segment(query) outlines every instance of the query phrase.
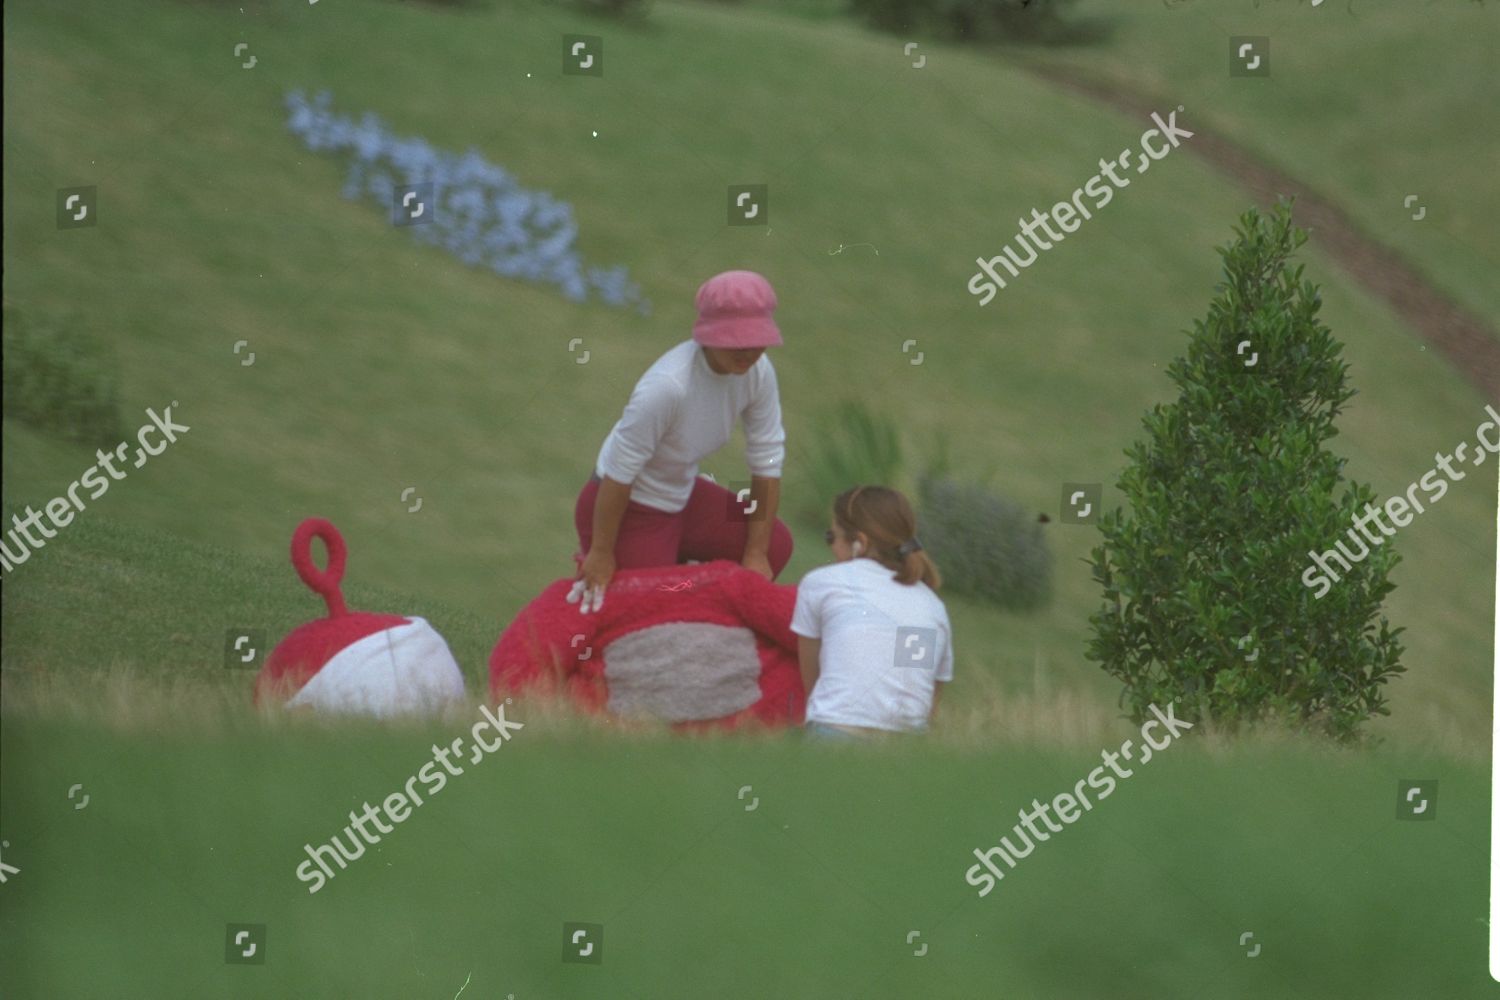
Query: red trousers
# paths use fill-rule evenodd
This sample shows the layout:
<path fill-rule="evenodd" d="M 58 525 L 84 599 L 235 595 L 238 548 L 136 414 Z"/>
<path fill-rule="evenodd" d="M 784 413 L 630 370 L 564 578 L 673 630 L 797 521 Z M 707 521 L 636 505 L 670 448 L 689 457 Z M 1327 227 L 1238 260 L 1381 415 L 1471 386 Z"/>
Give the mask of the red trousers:
<path fill-rule="evenodd" d="M 729 490 L 699 476 L 684 510 L 672 514 L 630 500 L 621 522 L 614 553 L 618 570 L 680 565 L 690 559 L 702 562 L 723 559 L 739 562 L 743 557 L 750 518 Z M 581 490 L 575 506 L 575 525 L 581 547 L 574 560 L 580 562 L 591 546 L 595 500 L 600 483 L 596 475 Z M 774 576 L 778 576 L 789 560 L 793 549 L 792 533 L 778 517 L 773 524 L 767 554 Z"/>

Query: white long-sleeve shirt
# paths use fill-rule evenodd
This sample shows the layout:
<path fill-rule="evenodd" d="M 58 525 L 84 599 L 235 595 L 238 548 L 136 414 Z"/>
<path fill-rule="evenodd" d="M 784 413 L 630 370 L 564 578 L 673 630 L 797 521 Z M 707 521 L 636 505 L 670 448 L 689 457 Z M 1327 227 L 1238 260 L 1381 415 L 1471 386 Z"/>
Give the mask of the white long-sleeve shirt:
<path fill-rule="evenodd" d="M 785 434 L 782 426 L 777 379 L 768 355 L 763 354 L 744 375 L 718 374 L 709 367 L 700 345 L 689 339 L 666 352 L 640 377 L 622 415 L 603 443 L 596 461 L 595 474 L 632 485 L 630 500 L 674 514 L 686 506 L 698 473 L 699 462 L 730 441 L 736 421 L 743 418 L 747 441 L 745 457 L 752 476 L 780 478 L 785 454 Z"/>

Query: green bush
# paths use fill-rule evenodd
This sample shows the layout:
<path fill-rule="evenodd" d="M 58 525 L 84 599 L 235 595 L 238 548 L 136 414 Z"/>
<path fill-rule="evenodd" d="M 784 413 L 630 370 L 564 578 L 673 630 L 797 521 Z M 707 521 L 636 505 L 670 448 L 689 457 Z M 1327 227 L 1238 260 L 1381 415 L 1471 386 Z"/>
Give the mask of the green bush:
<path fill-rule="evenodd" d="M 944 591 L 961 593 L 1010 610 L 1032 610 L 1049 602 L 1052 591 L 1052 558 L 1036 514 L 1017 503 L 994 494 L 981 485 L 961 483 L 945 475 L 927 473 L 919 484 L 918 534 L 941 573 Z"/>
<path fill-rule="evenodd" d="M 1318 320 L 1319 293 L 1287 259 L 1306 239 L 1283 201 L 1269 217 L 1252 210 L 1241 218 L 1235 243 L 1219 250 L 1225 271 L 1205 320 L 1195 321 L 1186 357 L 1174 359 L 1167 372 L 1181 392 L 1176 403 L 1156 407 L 1144 418 L 1145 438 L 1126 451 L 1130 463 L 1118 481 L 1131 513 L 1114 510 L 1101 516 L 1103 543 L 1092 551 L 1093 574 L 1104 590 L 1105 607 L 1090 617 L 1094 632 L 1087 655 L 1120 681 L 1138 722 L 1150 706 L 1177 702 L 1177 716 L 1233 729 L 1245 723 L 1273 719 L 1345 741 L 1357 738 L 1359 724 L 1373 714 L 1387 714 L 1382 685 L 1401 671 L 1399 634 L 1380 613 L 1382 598 L 1395 587 L 1385 578 L 1398 559 L 1390 544 L 1371 544 L 1369 554 L 1322 595 L 1303 579 L 1312 555 L 1330 550 L 1351 529 L 1351 516 L 1375 498 L 1367 486 L 1342 480 L 1343 461 L 1322 446 L 1337 433 L 1333 422 L 1351 396 L 1340 344 Z"/>
<path fill-rule="evenodd" d="M 492 6 L 492 0 L 420 0 L 418 1 L 434 7 L 465 8 L 474 11 L 486 9 Z M 408 2 L 408 0 L 401 0 L 401 2 Z"/>
<path fill-rule="evenodd" d="M 1072 44 L 1095 41 L 1104 36 L 1103 23 L 1069 16 L 1076 0 L 895 0 L 851 0 L 852 10 L 874 27 L 887 31 L 975 42 L 1011 42 L 1037 44 Z"/>
<path fill-rule="evenodd" d="M 621 18 L 642 18 L 647 14 L 648 8 L 645 0 L 572 0 L 573 6 L 591 13 Z"/>
<path fill-rule="evenodd" d="M 797 511 L 801 519 L 812 527 L 826 528 L 830 519 L 832 501 L 838 494 L 856 485 L 880 485 L 897 488 L 902 462 L 900 439 L 894 421 L 873 412 L 861 402 L 847 401 L 840 404 L 831 416 L 819 423 L 818 432 L 810 437 L 813 443 L 805 452 L 801 464 L 808 472 L 811 488 L 800 493 L 806 500 Z"/>
<path fill-rule="evenodd" d="M 6 417 L 17 419 L 43 430 L 91 446 L 114 446 L 123 438 L 114 365 L 102 347 L 68 323 L 46 323 L 24 315 L 8 303 L 3 309 L 3 411 Z"/>

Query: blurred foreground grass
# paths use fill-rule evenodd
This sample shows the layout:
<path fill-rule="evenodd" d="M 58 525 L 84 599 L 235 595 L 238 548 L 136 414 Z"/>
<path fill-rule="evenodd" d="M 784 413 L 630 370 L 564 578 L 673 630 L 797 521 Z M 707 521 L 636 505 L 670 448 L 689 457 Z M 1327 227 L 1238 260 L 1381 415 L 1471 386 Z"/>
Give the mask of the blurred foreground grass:
<path fill-rule="evenodd" d="M 1023 861 L 983 900 L 963 881 L 975 848 L 992 846 L 1031 801 L 1070 789 L 1114 742 L 1078 749 L 1026 746 L 972 750 L 926 742 L 855 748 L 809 744 L 794 736 L 687 740 L 646 732 L 630 738 L 533 721 L 496 754 L 470 766 L 313 896 L 294 874 L 304 848 L 340 833 L 351 812 L 396 790 L 477 714 L 419 726 L 330 725 L 290 719 L 275 728 L 162 724 L 147 738 L 93 722 L 19 719 L 7 709 L 3 738 L 6 862 L 21 869 L 4 888 L 0 990 L 6 997 L 452 997 L 467 980 L 478 997 L 1244 997 L 1472 997 L 1494 989 L 1485 972 L 1486 768 L 1413 753 L 1339 754 L 1300 744 L 1215 747 L 1188 734 Z M 604 924 L 603 965 L 561 964 L 563 921 Z M 1435 822 L 1396 820 L 1397 779 L 1439 779 Z M 225 965 L 225 924 L 268 925 L 265 965 Z M 1239 938 L 1248 931 L 1262 949 L 1252 961 Z M 66 796 L 75 783 L 90 797 L 84 810 Z M 531 719 L 524 703 L 507 717 Z"/>

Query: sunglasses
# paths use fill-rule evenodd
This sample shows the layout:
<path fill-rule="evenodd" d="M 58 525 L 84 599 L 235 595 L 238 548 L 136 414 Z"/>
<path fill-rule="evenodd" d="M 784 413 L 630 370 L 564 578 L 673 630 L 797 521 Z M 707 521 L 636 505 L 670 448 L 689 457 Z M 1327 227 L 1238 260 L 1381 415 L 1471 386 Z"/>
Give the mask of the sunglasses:
<path fill-rule="evenodd" d="M 833 546 L 835 539 L 835 535 L 832 529 L 827 529 L 824 534 L 826 545 Z"/>

